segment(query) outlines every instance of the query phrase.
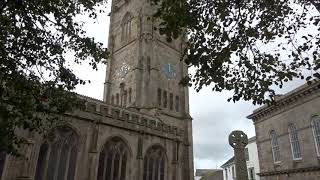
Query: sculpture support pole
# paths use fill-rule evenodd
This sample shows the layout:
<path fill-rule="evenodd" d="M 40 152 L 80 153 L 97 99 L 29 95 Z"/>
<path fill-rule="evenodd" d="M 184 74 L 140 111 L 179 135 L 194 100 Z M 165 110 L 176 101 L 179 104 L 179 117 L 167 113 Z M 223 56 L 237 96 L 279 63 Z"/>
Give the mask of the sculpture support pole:
<path fill-rule="evenodd" d="M 244 132 L 240 131 L 233 131 L 229 136 L 229 143 L 234 149 L 235 160 L 236 174 L 236 180 L 248 180 L 248 176 L 246 163 L 245 152 L 245 148 L 248 143 L 248 139 L 246 134 Z"/>

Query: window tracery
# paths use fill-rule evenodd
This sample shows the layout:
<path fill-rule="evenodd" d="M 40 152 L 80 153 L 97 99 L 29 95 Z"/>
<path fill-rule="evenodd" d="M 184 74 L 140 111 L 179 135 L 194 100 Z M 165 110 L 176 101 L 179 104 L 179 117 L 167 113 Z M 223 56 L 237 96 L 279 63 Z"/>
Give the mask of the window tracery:
<path fill-rule="evenodd" d="M 275 131 L 273 129 L 270 133 L 271 139 L 271 145 L 272 149 L 273 157 L 275 163 L 280 162 L 280 149 L 278 141 L 278 138 Z"/>
<path fill-rule="evenodd" d="M 122 29 L 121 36 L 121 40 L 124 42 L 130 41 L 129 40 L 131 36 L 132 26 L 132 20 L 133 18 L 130 13 L 127 13 L 122 20 L 121 29 Z"/>
<path fill-rule="evenodd" d="M 312 118 L 311 125 L 312 129 L 314 138 L 315 146 L 316 146 L 317 156 L 320 156 L 320 118 L 319 116 L 315 116 Z"/>
<path fill-rule="evenodd" d="M 164 149 L 158 146 L 152 146 L 147 152 L 144 159 L 144 167 L 143 180 L 164 180 L 165 178 L 166 170 L 166 159 Z"/>
<path fill-rule="evenodd" d="M 293 124 L 290 124 L 288 130 L 289 134 L 289 138 L 291 147 L 292 155 L 293 155 L 293 159 L 300 159 L 301 157 L 301 152 L 300 145 L 298 137 L 298 132 L 296 128 Z"/>
<path fill-rule="evenodd" d="M 78 150 L 78 137 L 74 131 L 69 128 L 65 127 L 61 127 L 54 130 L 50 135 L 52 139 L 47 142 L 45 142 L 41 145 L 37 162 L 36 172 L 35 176 L 35 180 L 75 180 L 75 175 L 77 158 Z"/>
<path fill-rule="evenodd" d="M 97 180 L 125 180 L 127 176 L 127 167 L 129 158 L 129 154 L 128 149 L 124 142 L 119 138 L 115 137 L 117 138 L 112 138 L 111 140 L 106 143 L 103 149 L 100 153 L 99 160 L 98 173 Z"/>

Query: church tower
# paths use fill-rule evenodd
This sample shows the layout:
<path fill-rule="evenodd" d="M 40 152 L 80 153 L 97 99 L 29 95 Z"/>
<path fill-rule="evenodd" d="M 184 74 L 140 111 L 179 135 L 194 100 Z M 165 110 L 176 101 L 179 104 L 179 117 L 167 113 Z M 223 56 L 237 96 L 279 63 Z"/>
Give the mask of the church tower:
<path fill-rule="evenodd" d="M 160 35 L 155 29 L 156 22 L 152 17 L 154 10 L 149 0 L 113 0 L 110 21 L 109 44 L 109 49 L 111 52 L 111 57 L 108 66 L 105 85 L 104 96 L 104 101 L 111 104 L 123 107 L 133 108 L 152 115 L 161 113 L 177 117 L 188 116 L 189 112 L 188 101 L 188 88 L 184 87 L 179 83 L 183 77 L 187 76 L 187 67 L 182 60 L 181 62 L 183 38 L 180 38 L 171 42 L 167 42 L 165 37 Z"/>
<path fill-rule="evenodd" d="M 167 42 L 166 37 L 159 34 L 156 29 L 157 21 L 151 16 L 155 13 L 155 9 L 149 0 L 113 0 L 110 18 L 109 41 L 109 49 L 111 56 L 108 63 L 104 91 L 104 101 L 109 104 L 138 111 L 145 114 L 158 118 L 161 122 L 171 124 L 184 130 L 184 137 L 183 142 L 179 142 L 181 150 L 181 163 L 176 171 L 180 171 L 183 175 L 174 179 L 188 180 L 193 179 L 192 119 L 189 114 L 189 105 L 188 88 L 181 85 L 180 82 L 184 77 L 188 75 L 187 65 L 182 61 L 183 45 L 185 41 L 185 37 L 181 37 L 171 42 Z"/>

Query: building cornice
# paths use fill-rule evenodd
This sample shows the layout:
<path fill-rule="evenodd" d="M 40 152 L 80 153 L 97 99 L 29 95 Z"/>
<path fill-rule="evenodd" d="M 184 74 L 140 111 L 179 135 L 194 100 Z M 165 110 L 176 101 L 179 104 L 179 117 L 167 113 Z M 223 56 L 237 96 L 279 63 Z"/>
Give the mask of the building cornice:
<path fill-rule="evenodd" d="M 306 102 L 312 100 L 314 96 L 320 96 L 320 81 L 314 81 L 311 85 L 306 84 L 282 96 L 275 100 L 275 102 L 270 105 L 265 105 L 255 110 L 251 115 L 247 116 L 248 119 L 252 119 L 254 123 L 272 116 L 292 108 L 294 106 L 296 106 Z"/>

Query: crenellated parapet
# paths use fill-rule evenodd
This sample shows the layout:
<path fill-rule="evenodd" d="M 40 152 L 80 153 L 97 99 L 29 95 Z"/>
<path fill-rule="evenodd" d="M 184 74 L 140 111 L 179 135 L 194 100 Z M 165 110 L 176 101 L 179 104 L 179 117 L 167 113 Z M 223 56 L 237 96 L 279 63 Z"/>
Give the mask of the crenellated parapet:
<path fill-rule="evenodd" d="M 158 136 L 165 138 L 174 139 L 182 139 L 184 134 L 184 130 L 175 126 L 170 125 L 163 122 L 158 118 L 147 115 L 133 110 L 108 104 L 102 101 L 88 97 L 80 96 L 80 98 L 85 100 L 85 104 L 82 110 L 76 112 L 71 115 L 84 119 L 111 126 L 138 132 L 142 132 L 146 134 L 150 134 Z"/>

